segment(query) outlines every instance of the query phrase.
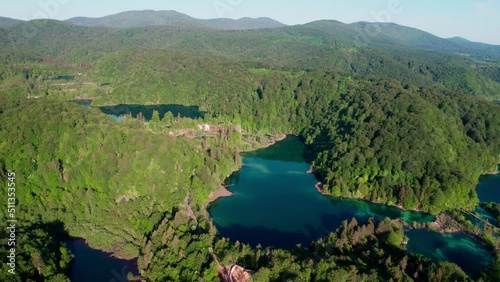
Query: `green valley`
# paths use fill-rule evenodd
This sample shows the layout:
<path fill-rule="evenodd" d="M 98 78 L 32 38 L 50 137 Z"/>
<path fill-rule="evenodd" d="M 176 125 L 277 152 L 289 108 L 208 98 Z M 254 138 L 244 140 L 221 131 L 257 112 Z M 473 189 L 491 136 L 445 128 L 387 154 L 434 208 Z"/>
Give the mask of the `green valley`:
<path fill-rule="evenodd" d="M 16 173 L 17 276 L 8 275 L 9 265 L 2 264 L 1 281 L 69 281 L 74 256 L 64 242 L 81 237 L 89 246 L 125 259 L 137 259 L 137 272 L 127 274 L 130 281 L 229 281 L 234 263 L 242 269 L 241 275 L 260 281 L 495 281 L 500 275 L 500 241 L 494 225 L 479 225 L 467 217 L 481 204 L 475 188 L 482 174 L 498 171 L 500 159 L 500 104 L 493 101 L 500 99 L 500 46 L 468 42 L 461 38 L 445 39 L 414 29 L 393 24 L 322 21 L 290 27 L 269 19 L 237 21 L 241 28 L 227 28 L 236 22 L 199 20 L 177 13 L 154 13 L 150 11 L 98 19 L 75 18 L 70 21 L 38 20 L 23 22 L 0 18 L 0 182 L 7 183 L 11 172 Z M 209 207 L 220 193 L 228 193 L 223 183 L 235 172 L 252 163 L 241 154 L 274 144 L 277 139 L 292 134 L 309 148 L 310 172 L 316 177 L 318 190 L 335 200 L 316 194 L 310 177 L 303 185 L 311 199 L 321 201 L 364 201 L 386 205 L 389 212 L 322 221 L 328 232 L 311 233 L 307 244 L 280 246 L 254 244 L 233 238 L 223 238 Z M 480 273 L 466 272 L 457 265 L 413 252 L 415 245 L 408 247 L 408 230 L 420 237 L 425 228 L 446 233 L 468 247 L 485 247 L 475 255 L 492 254 Z M 435 222 L 410 222 L 403 218 L 383 219 L 397 209 L 426 213 Z M 7 222 L 0 221 L 0 257 L 8 257 Z M 498 204 L 482 202 L 485 211 L 498 218 Z M 283 186 L 290 187 L 302 178 L 290 178 Z M 8 194 L 1 192 L 0 202 L 7 203 Z M 222 213 L 236 212 L 229 204 Z M 0 210 L 8 215 L 7 206 L 2 204 Z M 248 183 L 265 187 L 267 182 Z M 430 235 L 436 243 L 443 239 Z M 122 116 L 118 121 L 108 115 Z"/>

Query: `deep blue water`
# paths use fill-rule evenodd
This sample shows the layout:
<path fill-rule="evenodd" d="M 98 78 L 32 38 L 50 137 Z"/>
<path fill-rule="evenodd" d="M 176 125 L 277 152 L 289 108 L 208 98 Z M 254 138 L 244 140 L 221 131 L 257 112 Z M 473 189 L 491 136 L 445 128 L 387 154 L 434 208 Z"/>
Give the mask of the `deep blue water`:
<path fill-rule="evenodd" d="M 127 281 L 127 277 L 128 271 L 137 276 L 138 270 L 136 260 L 123 260 L 112 257 L 110 254 L 91 248 L 87 245 L 83 239 L 77 239 L 66 242 L 67 247 L 69 248 L 74 255 L 74 257 L 71 268 L 70 278 L 72 282 L 112 282 L 110 281 L 117 282 Z"/>
<path fill-rule="evenodd" d="M 481 176 L 480 181 L 476 187 L 476 191 L 481 202 L 491 202 L 500 203 L 500 174 L 496 175 L 487 175 Z"/>

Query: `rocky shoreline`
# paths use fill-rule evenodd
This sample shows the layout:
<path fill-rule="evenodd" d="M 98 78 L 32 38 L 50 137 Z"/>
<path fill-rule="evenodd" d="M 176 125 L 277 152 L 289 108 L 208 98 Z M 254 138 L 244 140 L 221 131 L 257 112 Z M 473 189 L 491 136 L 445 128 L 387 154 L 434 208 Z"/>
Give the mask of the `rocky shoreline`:
<path fill-rule="evenodd" d="M 447 214 L 444 213 L 437 216 L 435 221 L 429 224 L 429 225 L 433 230 L 433 231 L 437 232 L 441 234 L 452 234 L 466 231 L 464 227 L 451 216 Z"/>
<path fill-rule="evenodd" d="M 234 195 L 234 193 L 233 193 L 226 188 L 230 186 L 220 186 L 222 187 L 218 190 L 210 193 L 209 197 L 209 201 L 207 205 L 208 206 L 209 206 L 216 201 L 221 198 L 230 197 Z"/>

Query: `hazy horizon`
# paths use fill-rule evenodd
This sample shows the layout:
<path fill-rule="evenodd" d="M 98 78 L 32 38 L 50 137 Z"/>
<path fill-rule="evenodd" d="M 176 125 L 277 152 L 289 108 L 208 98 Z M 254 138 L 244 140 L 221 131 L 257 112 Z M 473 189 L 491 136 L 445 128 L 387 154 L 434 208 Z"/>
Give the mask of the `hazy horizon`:
<path fill-rule="evenodd" d="M 132 1 L 132 0 L 89 1 L 69 0 L 29 0 L 12 2 L 7 0 L 0 0 L 1 7 L 0 16 L 24 20 L 46 18 L 64 20 L 76 17 L 101 17 L 133 10 L 171 10 L 201 19 L 226 18 L 237 19 L 245 17 L 257 18 L 262 17 L 268 17 L 288 25 L 304 24 L 310 22 L 320 20 L 336 20 L 347 24 L 361 21 L 372 22 L 390 22 L 423 30 L 443 38 L 462 37 L 472 41 L 500 45 L 500 18 L 497 14 L 500 10 L 500 1 L 486 0 L 469 0 L 458 2 L 443 0 L 438 3 L 428 0 L 361 0 L 349 2 L 330 0 L 319 0 L 313 4 L 307 1 L 298 0 L 291 3 L 284 0 L 277 0 L 270 2 L 259 0 L 187 0 L 183 1 L 159 0 Z"/>

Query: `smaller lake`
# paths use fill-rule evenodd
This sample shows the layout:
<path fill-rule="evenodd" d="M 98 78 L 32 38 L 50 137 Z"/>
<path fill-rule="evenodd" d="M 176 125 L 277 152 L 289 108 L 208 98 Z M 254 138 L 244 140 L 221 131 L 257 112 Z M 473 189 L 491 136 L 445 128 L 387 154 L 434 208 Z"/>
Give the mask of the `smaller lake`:
<path fill-rule="evenodd" d="M 459 265 L 468 275 L 478 275 L 483 269 L 491 264 L 493 260 L 492 254 L 481 245 L 478 241 L 474 240 L 464 233 L 446 234 L 445 235 L 427 230 L 409 230 L 404 233 L 410 238 L 407 247 L 408 253 L 420 254 L 435 261 L 448 261 Z"/>
<path fill-rule="evenodd" d="M 203 119 L 206 113 L 201 111 L 198 106 L 187 106 L 174 104 L 150 105 L 120 104 L 122 105 L 106 106 L 98 107 L 103 113 L 112 117 L 117 121 L 121 120 L 121 116 L 131 115 L 134 118 L 141 116 L 147 121 L 151 120 L 154 111 L 158 111 L 160 119 L 163 119 L 166 113 L 171 113 L 175 117 L 179 116 L 182 118 L 198 119 L 199 118 Z M 92 99 L 81 99 L 73 101 L 76 103 L 91 108 Z"/>
<path fill-rule="evenodd" d="M 134 275 L 138 275 L 138 269 L 136 260 L 123 260 L 113 257 L 109 254 L 92 248 L 87 245 L 83 239 L 78 239 L 66 242 L 67 247 L 74 255 L 74 257 L 71 268 L 70 278 L 72 282 L 86 282 L 90 281 L 95 282 L 118 282 L 127 281 L 127 276 L 128 272 L 132 272 Z"/>

